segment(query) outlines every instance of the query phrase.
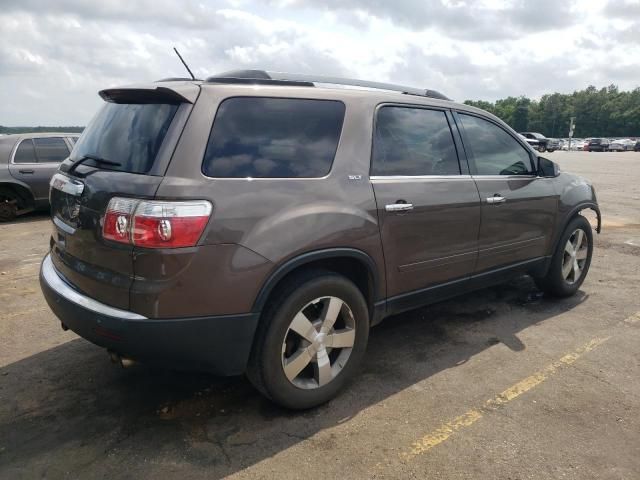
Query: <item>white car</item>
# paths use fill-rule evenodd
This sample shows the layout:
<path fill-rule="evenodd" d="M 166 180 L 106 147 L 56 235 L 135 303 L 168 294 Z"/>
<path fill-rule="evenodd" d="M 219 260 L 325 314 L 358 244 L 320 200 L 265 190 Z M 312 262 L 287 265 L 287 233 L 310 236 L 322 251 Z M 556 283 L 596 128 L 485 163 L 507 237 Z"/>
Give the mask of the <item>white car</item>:
<path fill-rule="evenodd" d="M 579 151 L 583 150 L 584 144 L 584 140 L 580 139 L 575 139 L 575 138 L 571 140 L 570 150 L 573 151 Z M 565 151 L 569 151 L 569 144 L 568 140 L 562 145 L 561 149 Z"/>
<path fill-rule="evenodd" d="M 629 151 L 633 150 L 636 142 L 629 139 L 618 139 L 611 142 L 609 148 L 610 151 Z"/>

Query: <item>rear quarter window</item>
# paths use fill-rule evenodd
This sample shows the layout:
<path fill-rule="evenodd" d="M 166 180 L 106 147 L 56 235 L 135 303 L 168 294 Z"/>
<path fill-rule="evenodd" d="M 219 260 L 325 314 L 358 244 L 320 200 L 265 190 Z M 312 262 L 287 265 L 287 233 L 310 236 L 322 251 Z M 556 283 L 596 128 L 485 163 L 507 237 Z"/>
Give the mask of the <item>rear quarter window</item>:
<path fill-rule="evenodd" d="M 13 162 L 17 164 L 26 163 L 37 163 L 37 160 L 33 143 L 32 139 L 26 139 L 21 141 L 14 155 Z"/>
<path fill-rule="evenodd" d="M 246 97 L 226 99 L 219 107 L 209 138 L 202 169 L 204 174 L 211 177 L 242 178 L 306 178 L 321 177 L 329 173 L 337 148 L 344 119 L 345 107 L 343 102 L 328 100 Z"/>

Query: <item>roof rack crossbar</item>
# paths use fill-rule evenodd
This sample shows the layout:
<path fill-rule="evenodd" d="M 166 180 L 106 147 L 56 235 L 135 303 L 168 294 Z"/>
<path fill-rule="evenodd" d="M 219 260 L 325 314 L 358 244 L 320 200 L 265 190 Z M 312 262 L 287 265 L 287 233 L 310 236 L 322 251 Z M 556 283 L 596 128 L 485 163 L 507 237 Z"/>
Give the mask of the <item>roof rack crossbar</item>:
<path fill-rule="evenodd" d="M 445 100 L 450 100 L 449 98 L 434 90 L 416 88 L 387 83 L 337 77 L 332 77 L 318 76 L 306 74 L 297 74 L 259 70 L 238 70 L 223 73 L 210 77 L 205 80 L 209 83 L 243 83 L 271 85 L 314 86 L 318 84 L 340 85 L 383 90 L 398 92 L 405 94 L 435 98 Z"/>

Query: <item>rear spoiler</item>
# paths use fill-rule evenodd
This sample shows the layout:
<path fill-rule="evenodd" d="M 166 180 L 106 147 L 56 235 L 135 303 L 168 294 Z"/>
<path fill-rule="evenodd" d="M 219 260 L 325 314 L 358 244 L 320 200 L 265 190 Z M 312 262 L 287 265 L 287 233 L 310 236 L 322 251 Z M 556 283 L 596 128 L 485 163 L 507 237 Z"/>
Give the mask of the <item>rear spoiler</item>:
<path fill-rule="evenodd" d="M 99 92 L 100 97 L 107 102 L 114 103 L 127 103 L 142 104 L 165 103 L 173 104 L 186 103 L 194 103 L 200 91 L 200 87 L 192 83 L 183 83 L 170 87 L 158 85 L 122 87 L 106 89 Z"/>

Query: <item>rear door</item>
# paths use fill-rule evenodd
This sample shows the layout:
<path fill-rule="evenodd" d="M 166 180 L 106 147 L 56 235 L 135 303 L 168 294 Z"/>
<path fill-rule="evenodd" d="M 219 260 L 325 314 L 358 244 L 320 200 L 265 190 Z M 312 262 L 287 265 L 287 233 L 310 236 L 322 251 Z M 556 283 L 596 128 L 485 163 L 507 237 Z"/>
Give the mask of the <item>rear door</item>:
<path fill-rule="evenodd" d="M 190 110 L 190 105 L 182 103 L 173 96 L 169 97 L 146 90 L 129 92 L 118 89 L 116 98 L 105 97 L 109 100 L 93 119 L 76 145 L 69 160 L 64 162 L 53 180 L 50 194 L 54 227 L 52 242 L 52 260 L 56 268 L 74 287 L 97 300 L 118 308 L 129 309 L 129 290 L 133 280 L 133 248 L 130 244 L 106 241 L 102 235 L 102 226 L 107 205 L 112 197 L 153 198 L 166 170 L 176 143 Z M 106 164 L 85 159 L 84 155 L 92 155 L 118 164 Z"/>
<path fill-rule="evenodd" d="M 557 210 L 558 197 L 553 186 L 553 179 L 537 177 L 533 152 L 517 139 L 516 135 L 488 118 L 459 112 L 456 117 L 462 136 L 472 175 L 479 191 L 482 207 L 477 273 L 544 256 L 550 251 L 550 243 Z"/>
<path fill-rule="evenodd" d="M 61 162 L 68 157 L 70 151 L 63 137 L 44 137 L 31 139 L 23 139 L 16 147 L 10 167 L 11 174 L 17 179 L 29 185 L 36 201 L 44 201 L 48 198 L 49 186 L 49 181 Z"/>
<path fill-rule="evenodd" d="M 477 245 L 480 217 L 480 204 L 477 189 L 464 164 L 462 169 L 458 158 L 456 142 L 450 126 L 452 119 L 447 111 L 410 106 L 386 105 L 377 109 L 371 171 L 371 179 L 377 204 L 386 266 L 388 296 L 391 297 L 467 276 L 474 270 L 477 254 Z"/>

